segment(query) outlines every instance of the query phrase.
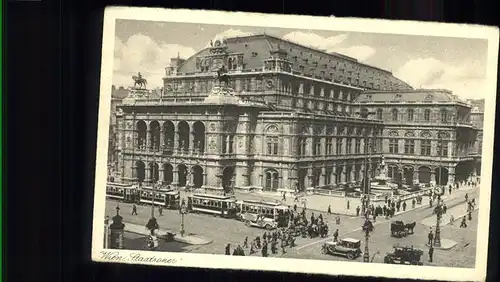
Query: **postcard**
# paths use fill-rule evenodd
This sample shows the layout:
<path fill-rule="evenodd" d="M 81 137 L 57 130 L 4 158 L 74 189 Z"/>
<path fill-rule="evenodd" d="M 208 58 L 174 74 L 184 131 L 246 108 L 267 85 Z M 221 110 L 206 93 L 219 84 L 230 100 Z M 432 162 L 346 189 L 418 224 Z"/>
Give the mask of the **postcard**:
<path fill-rule="evenodd" d="M 486 273 L 496 96 L 498 29 L 493 27 L 437 23 L 189 10 L 112 7 L 105 10 L 103 40 L 92 245 L 93 261 L 166 266 L 273 271 L 316 274 L 475 281 L 484 280 Z"/>

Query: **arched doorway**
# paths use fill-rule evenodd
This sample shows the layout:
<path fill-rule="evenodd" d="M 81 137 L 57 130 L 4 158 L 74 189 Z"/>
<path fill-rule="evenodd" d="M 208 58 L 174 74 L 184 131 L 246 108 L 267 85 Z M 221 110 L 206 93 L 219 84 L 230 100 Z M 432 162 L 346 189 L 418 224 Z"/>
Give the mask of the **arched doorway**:
<path fill-rule="evenodd" d="M 138 182 L 138 183 L 142 183 L 145 179 L 145 166 L 144 162 L 140 161 L 137 161 L 136 164 L 136 178 Z"/>
<path fill-rule="evenodd" d="M 404 167 L 403 171 L 404 177 L 404 183 L 407 185 L 411 185 L 413 184 L 414 168 L 412 167 Z"/>
<path fill-rule="evenodd" d="M 298 176 L 298 190 L 301 191 L 305 191 L 306 185 L 307 173 L 307 169 L 306 169 L 302 168 L 304 169 L 299 169 Z"/>
<path fill-rule="evenodd" d="M 395 183 L 398 177 L 398 167 L 396 166 L 388 166 L 387 171 L 387 177 L 391 178 Z"/>
<path fill-rule="evenodd" d="M 234 183 L 233 174 L 234 176 L 234 167 L 230 166 L 229 167 L 225 167 L 223 170 L 222 179 L 222 186 L 225 192 L 227 193 L 231 191 L 233 189 Z"/>
<path fill-rule="evenodd" d="M 435 169 L 435 180 L 437 185 L 446 185 L 448 181 L 448 175 L 449 173 L 447 168 L 443 167 L 439 167 Z"/>
<path fill-rule="evenodd" d="M 204 183 L 203 178 L 203 168 L 197 165 L 192 167 L 193 182 L 194 188 L 200 188 L 202 187 Z"/>
<path fill-rule="evenodd" d="M 265 185 L 264 190 L 267 191 L 277 191 L 279 183 L 278 173 L 279 172 L 274 169 L 267 169 L 265 173 Z"/>
<path fill-rule="evenodd" d="M 419 183 L 429 184 L 431 181 L 431 169 L 428 167 L 423 166 L 418 169 L 419 179 Z"/>
<path fill-rule="evenodd" d="M 155 162 L 151 162 L 149 165 L 150 176 L 150 180 L 153 184 L 154 183 L 158 182 L 159 178 L 159 167 L 157 163 Z"/>
<path fill-rule="evenodd" d="M 466 161 L 468 162 L 460 162 L 456 165 L 455 170 L 455 177 L 456 181 L 463 181 L 467 180 L 469 176 L 472 176 L 473 172 L 475 169 L 474 165 L 472 162 Z"/>
<path fill-rule="evenodd" d="M 143 120 L 141 120 L 136 123 L 137 138 L 136 147 L 141 150 L 144 150 L 146 147 L 147 126 Z"/>
<path fill-rule="evenodd" d="M 187 182 L 187 172 L 188 174 L 187 168 L 185 165 L 181 164 L 177 166 L 178 170 L 178 179 L 179 187 L 185 187 Z"/>
<path fill-rule="evenodd" d="M 160 147 L 160 125 L 158 121 L 152 121 L 150 124 L 150 147 L 149 149 L 153 151 L 159 151 Z"/>
<path fill-rule="evenodd" d="M 189 139 L 190 129 L 188 123 L 185 121 L 180 121 L 178 125 L 179 145 L 179 149 L 182 151 L 188 151 L 190 145 L 189 143 Z"/>
<path fill-rule="evenodd" d="M 198 121 L 193 124 L 194 144 L 194 148 L 195 152 L 199 152 L 202 153 L 204 152 L 205 142 L 205 126 L 202 122 Z"/>
<path fill-rule="evenodd" d="M 166 185 L 170 185 L 173 181 L 173 168 L 171 164 L 167 163 L 166 162 L 163 166 L 163 176 L 164 182 Z"/>
<path fill-rule="evenodd" d="M 175 127 L 172 121 L 166 121 L 163 126 L 164 132 L 164 147 L 165 151 L 172 152 L 174 148 L 174 141 Z"/>

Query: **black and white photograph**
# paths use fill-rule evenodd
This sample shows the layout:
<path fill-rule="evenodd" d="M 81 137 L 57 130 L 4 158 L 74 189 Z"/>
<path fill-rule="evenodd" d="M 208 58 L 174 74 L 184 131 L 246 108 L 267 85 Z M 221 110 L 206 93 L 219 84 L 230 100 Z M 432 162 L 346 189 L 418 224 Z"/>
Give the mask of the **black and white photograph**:
<path fill-rule="evenodd" d="M 400 277 L 419 279 L 483 280 L 486 273 L 497 76 L 498 30 L 490 27 L 454 24 L 204 11 L 114 7 L 106 10 L 104 22 L 95 187 L 92 257 L 94 261 L 159 265 L 167 267 L 192 267 L 261 270 L 340 275 Z"/>

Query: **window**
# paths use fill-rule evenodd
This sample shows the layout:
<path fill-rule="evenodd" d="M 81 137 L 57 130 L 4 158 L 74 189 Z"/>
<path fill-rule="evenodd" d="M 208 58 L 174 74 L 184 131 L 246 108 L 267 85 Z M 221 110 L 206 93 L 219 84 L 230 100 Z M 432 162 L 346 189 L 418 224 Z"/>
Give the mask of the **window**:
<path fill-rule="evenodd" d="M 276 136 L 272 137 L 267 137 L 266 139 L 267 145 L 267 154 L 270 155 L 278 155 L 278 137 Z"/>
<path fill-rule="evenodd" d="M 441 121 L 442 123 L 446 123 L 448 120 L 448 115 L 446 110 L 442 110 L 441 113 Z"/>
<path fill-rule="evenodd" d="M 298 146 L 298 150 L 299 156 L 305 156 L 306 154 L 306 149 L 307 141 L 305 137 L 300 137 L 302 138 L 299 138 Z"/>
<path fill-rule="evenodd" d="M 424 112 L 424 120 L 426 121 L 430 121 L 430 115 L 431 111 L 428 109 L 427 108 Z"/>
<path fill-rule="evenodd" d="M 398 119 L 398 111 L 397 109 L 393 109 L 392 112 L 392 121 L 397 121 Z"/>
<path fill-rule="evenodd" d="M 414 154 L 415 148 L 415 141 L 413 140 L 405 140 L 405 145 L 404 150 L 405 148 L 405 154 Z"/>
<path fill-rule="evenodd" d="M 421 155 L 426 156 L 430 156 L 431 154 L 431 141 L 429 140 L 421 140 Z"/>
<path fill-rule="evenodd" d="M 339 138 L 338 140 L 337 138 L 336 149 L 336 153 L 337 155 L 341 155 L 342 154 L 343 138 Z"/>
<path fill-rule="evenodd" d="M 355 154 L 360 154 L 361 150 L 360 151 L 361 145 L 361 138 L 360 140 L 359 138 L 355 140 Z"/>
<path fill-rule="evenodd" d="M 438 142 L 437 149 L 437 154 L 438 156 L 447 157 L 448 155 L 448 142 L 446 142 L 440 141 L 442 142 Z"/>
<path fill-rule="evenodd" d="M 352 140 L 350 137 L 348 140 L 347 138 L 346 147 L 346 154 L 351 154 L 352 152 Z"/>
<path fill-rule="evenodd" d="M 412 109 L 408 110 L 407 117 L 408 117 L 408 121 L 410 121 L 410 122 L 414 120 L 414 111 L 415 110 Z"/>
<path fill-rule="evenodd" d="M 377 109 L 376 114 L 376 116 L 378 120 L 382 120 L 383 118 L 383 110 L 381 109 Z"/>
<path fill-rule="evenodd" d="M 389 152 L 392 154 L 398 154 L 399 152 L 399 148 L 398 139 L 390 139 L 389 142 Z"/>
<path fill-rule="evenodd" d="M 327 139 L 327 145 L 326 143 L 327 148 L 326 149 L 327 155 L 332 155 L 333 153 L 333 137 L 332 139 L 331 137 Z"/>
<path fill-rule="evenodd" d="M 321 155 L 321 137 L 320 139 L 319 137 L 315 139 L 315 144 L 313 152 L 313 155 Z"/>

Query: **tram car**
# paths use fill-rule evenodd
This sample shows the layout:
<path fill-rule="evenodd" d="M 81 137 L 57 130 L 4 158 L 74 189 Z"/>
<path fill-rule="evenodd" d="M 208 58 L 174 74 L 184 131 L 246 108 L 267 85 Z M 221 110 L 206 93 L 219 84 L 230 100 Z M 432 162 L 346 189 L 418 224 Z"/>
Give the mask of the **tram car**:
<path fill-rule="evenodd" d="M 236 206 L 236 198 L 229 196 L 223 196 L 207 194 L 194 194 L 188 195 L 187 206 L 188 212 L 199 213 L 211 214 L 215 216 L 219 216 L 225 218 L 235 218 L 237 209 Z"/>
<path fill-rule="evenodd" d="M 140 193 L 140 199 L 138 203 L 150 205 L 153 201 L 154 205 L 162 206 L 168 209 L 179 209 L 179 205 L 180 199 L 179 194 L 177 191 L 169 189 L 154 189 L 154 191 L 152 187 L 142 187 Z"/>
<path fill-rule="evenodd" d="M 252 215 L 259 215 L 263 217 L 265 222 L 275 222 L 270 225 L 273 226 L 276 222 L 276 227 L 284 227 L 288 226 L 288 221 L 289 217 L 287 213 L 289 210 L 288 206 L 275 202 L 269 202 L 250 200 L 243 200 L 235 202 L 238 210 L 237 215 L 237 220 L 245 221 L 248 226 L 248 221 L 252 219 Z"/>
<path fill-rule="evenodd" d="M 134 203 L 138 201 L 139 197 L 137 186 L 138 185 L 109 182 L 106 185 L 106 196 L 107 198 L 125 202 Z"/>

